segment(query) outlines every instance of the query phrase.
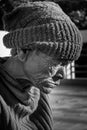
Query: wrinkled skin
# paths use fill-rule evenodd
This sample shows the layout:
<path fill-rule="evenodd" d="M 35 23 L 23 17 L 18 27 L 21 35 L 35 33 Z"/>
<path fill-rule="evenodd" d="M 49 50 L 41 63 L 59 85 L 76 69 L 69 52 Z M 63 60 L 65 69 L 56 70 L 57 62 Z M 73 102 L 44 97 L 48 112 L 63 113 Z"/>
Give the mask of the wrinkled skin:
<path fill-rule="evenodd" d="M 56 61 L 51 57 L 46 55 L 46 54 L 40 52 L 38 53 L 37 54 L 36 50 L 34 51 L 28 51 L 28 53 L 24 54 L 21 50 L 20 53 L 16 57 L 11 60 L 8 60 L 5 66 L 9 73 L 13 75 L 13 76 L 17 78 L 21 78 L 21 77 L 26 79 L 29 80 L 30 84 L 28 89 L 28 87 L 22 88 L 9 88 L 23 104 L 24 105 L 19 104 L 20 107 L 24 109 L 30 114 L 32 114 L 36 109 L 38 105 L 38 102 L 40 98 L 40 91 L 41 91 L 47 94 L 50 92 L 51 92 L 52 88 L 53 88 L 59 85 L 60 81 L 60 79 L 63 79 L 64 77 L 64 67 L 63 67 L 61 62 L 60 61 Z M 18 57 L 22 57 L 23 58 L 18 58 Z"/>
<path fill-rule="evenodd" d="M 23 65 L 23 67 L 25 74 L 31 82 L 31 83 L 42 91 L 46 93 L 49 93 L 52 88 L 59 85 L 60 81 L 60 79 L 63 79 L 65 75 L 64 72 L 64 67 L 63 67 L 61 62 L 56 61 L 52 59 L 53 58 L 42 53 L 38 53 L 38 55 L 35 50 L 33 53 L 31 52 L 28 57 L 26 61 Z"/>

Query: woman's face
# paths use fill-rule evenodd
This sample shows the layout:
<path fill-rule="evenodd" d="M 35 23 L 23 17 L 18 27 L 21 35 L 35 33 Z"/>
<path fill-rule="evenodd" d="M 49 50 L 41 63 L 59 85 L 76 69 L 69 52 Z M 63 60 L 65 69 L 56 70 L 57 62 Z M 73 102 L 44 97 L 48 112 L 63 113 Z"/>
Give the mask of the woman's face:
<path fill-rule="evenodd" d="M 54 61 L 51 57 L 46 55 L 47 54 L 39 53 L 37 55 L 36 51 L 34 51 L 30 53 L 27 58 L 25 62 L 24 63 L 23 67 L 25 74 L 32 83 L 34 85 L 40 89 L 40 90 L 46 92 L 44 93 L 49 93 L 52 88 L 57 85 L 59 85 L 60 79 L 64 78 L 64 68 L 65 67 L 61 66 L 60 61 L 59 63 Z"/>

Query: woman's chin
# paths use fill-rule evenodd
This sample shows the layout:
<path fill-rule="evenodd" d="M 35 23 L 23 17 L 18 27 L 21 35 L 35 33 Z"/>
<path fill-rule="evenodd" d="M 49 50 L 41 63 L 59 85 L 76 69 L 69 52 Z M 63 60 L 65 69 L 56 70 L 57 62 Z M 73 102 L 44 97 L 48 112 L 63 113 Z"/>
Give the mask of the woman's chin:
<path fill-rule="evenodd" d="M 55 86 L 56 88 L 56 85 L 50 82 L 46 82 L 46 81 L 42 83 L 41 82 L 40 90 L 46 94 L 49 94 L 52 90 Z"/>
<path fill-rule="evenodd" d="M 46 94 L 47 94 L 51 93 L 52 89 L 53 88 L 42 87 L 41 91 Z"/>

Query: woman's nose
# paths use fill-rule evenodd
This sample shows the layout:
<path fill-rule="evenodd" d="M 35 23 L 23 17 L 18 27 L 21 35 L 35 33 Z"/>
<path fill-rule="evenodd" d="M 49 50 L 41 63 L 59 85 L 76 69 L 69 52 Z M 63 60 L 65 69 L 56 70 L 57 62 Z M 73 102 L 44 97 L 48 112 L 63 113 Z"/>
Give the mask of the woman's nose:
<path fill-rule="evenodd" d="M 59 79 L 63 79 L 63 75 L 61 74 L 57 74 L 59 75 L 54 75 L 52 78 L 54 82 L 58 81 Z"/>
<path fill-rule="evenodd" d="M 53 81 L 55 82 L 59 80 L 60 79 L 64 79 L 65 77 L 65 72 L 64 67 L 60 67 L 57 71 L 55 75 L 52 76 Z"/>

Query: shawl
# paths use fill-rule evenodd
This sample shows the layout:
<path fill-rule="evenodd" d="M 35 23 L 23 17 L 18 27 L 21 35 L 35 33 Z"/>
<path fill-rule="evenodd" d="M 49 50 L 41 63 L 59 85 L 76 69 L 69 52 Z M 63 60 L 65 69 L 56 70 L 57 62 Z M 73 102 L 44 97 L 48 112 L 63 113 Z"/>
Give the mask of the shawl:
<path fill-rule="evenodd" d="M 35 110 L 33 114 L 30 115 L 29 116 L 27 112 L 25 117 L 24 115 L 24 111 L 22 110 L 18 111 L 19 107 L 17 105 L 18 104 L 20 103 L 21 104 L 20 100 L 18 100 L 16 96 L 10 90 L 8 86 L 9 85 L 13 87 L 14 87 L 20 84 L 25 85 L 27 84 L 28 86 L 28 81 L 24 80 L 23 79 L 21 84 L 20 81 L 19 81 L 15 79 L 10 75 L 7 73 L 3 66 L 3 63 L 7 60 L 7 56 L 6 58 L 0 58 L 0 129 L 7 130 L 7 129 L 12 130 L 44 130 L 52 130 L 53 123 L 52 114 L 48 99 L 48 95 L 44 94 L 46 93 L 41 92 L 40 97 L 40 98 L 37 109 Z M 17 107 L 14 107 L 15 105 L 16 104 Z"/>

